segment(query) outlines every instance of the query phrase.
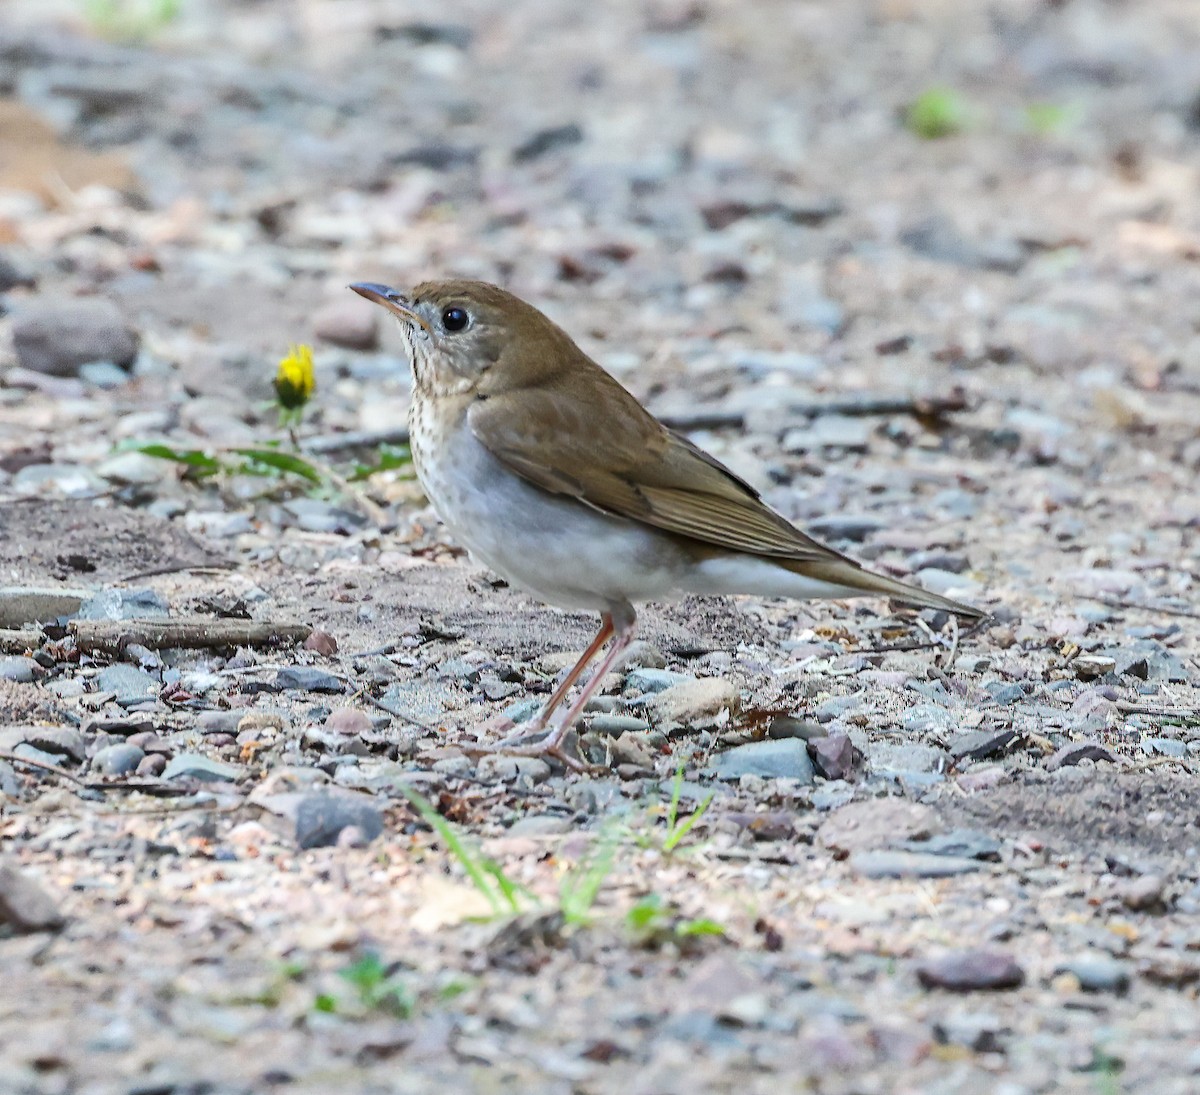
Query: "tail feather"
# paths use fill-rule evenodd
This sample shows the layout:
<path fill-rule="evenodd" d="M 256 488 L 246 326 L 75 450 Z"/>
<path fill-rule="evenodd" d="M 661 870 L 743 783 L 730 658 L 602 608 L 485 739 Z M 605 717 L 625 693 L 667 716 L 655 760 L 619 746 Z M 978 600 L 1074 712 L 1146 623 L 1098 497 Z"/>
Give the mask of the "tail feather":
<path fill-rule="evenodd" d="M 782 566 L 806 577 L 844 587 L 851 594 L 887 596 L 912 605 L 943 610 L 968 619 L 981 619 L 988 615 L 984 610 L 922 589 L 916 586 L 871 572 L 848 560 L 836 560 L 782 562 Z"/>

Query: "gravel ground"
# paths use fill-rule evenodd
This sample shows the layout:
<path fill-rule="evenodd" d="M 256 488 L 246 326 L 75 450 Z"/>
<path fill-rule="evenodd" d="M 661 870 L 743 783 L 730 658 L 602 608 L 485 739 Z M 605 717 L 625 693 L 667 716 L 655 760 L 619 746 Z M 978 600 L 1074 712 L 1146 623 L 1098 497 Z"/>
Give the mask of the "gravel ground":
<path fill-rule="evenodd" d="M 226 1095 L 267 1092 L 818 1092 L 828 1095 L 1184 1094 L 1200 1087 L 1200 838 L 1194 779 L 1200 766 L 1200 322 L 1200 29 L 1193 0 L 966 3 L 862 2 L 460 3 L 450 13 L 396 0 L 192 0 L 173 15 L 152 3 L 7 0 L 0 21 L 0 869 L 0 1092 L 27 1095 Z M 874 567 L 988 607 L 993 621 L 971 633 L 872 601 L 814 606 L 731 598 L 649 607 L 632 661 L 607 682 L 576 744 L 598 767 L 583 776 L 537 761 L 474 756 L 470 746 L 531 713 L 594 631 L 594 619 L 545 607 L 473 567 L 443 532 L 402 463 L 345 490 L 245 467 L 210 476 L 123 446 L 152 443 L 215 454 L 282 441 L 270 381 L 289 344 L 314 345 L 318 391 L 298 433 L 303 451 L 345 477 L 400 437 L 410 385 L 398 335 L 343 287 L 354 279 L 405 285 L 446 273 L 498 280 L 541 306 L 651 407 L 759 486 L 778 509 Z M 208 629 L 302 624 L 303 643 L 160 649 L 152 629 L 190 621 Z M 469 849 L 464 859 L 410 802 L 416 790 Z M 105 626 L 137 642 L 88 643 Z"/>

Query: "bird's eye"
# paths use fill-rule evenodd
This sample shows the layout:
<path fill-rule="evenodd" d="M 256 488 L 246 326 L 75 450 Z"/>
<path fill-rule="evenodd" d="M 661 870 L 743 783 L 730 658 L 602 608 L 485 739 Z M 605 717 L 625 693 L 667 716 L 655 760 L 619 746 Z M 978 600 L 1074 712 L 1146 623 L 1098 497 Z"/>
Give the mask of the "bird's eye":
<path fill-rule="evenodd" d="M 453 306 L 445 309 L 442 313 L 442 323 L 446 331 L 453 333 L 462 331 L 467 327 L 470 319 L 468 312 L 461 307 Z"/>

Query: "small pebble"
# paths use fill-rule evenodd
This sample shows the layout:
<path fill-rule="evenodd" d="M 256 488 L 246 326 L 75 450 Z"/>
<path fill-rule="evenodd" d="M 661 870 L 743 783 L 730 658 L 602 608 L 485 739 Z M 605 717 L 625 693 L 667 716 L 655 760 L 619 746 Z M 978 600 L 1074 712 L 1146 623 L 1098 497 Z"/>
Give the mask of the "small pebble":
<path fill-rule="evenodd" d="M 1020 987 L 1024 982 L 1024 971 L 1014 958 L 1006 952 L 986 949 L 967 949 L 920 961 L 916 968 L 916 974 L 922 986 L 928 989 L 937 988 L 958 992 L 1005 990 Z"/>

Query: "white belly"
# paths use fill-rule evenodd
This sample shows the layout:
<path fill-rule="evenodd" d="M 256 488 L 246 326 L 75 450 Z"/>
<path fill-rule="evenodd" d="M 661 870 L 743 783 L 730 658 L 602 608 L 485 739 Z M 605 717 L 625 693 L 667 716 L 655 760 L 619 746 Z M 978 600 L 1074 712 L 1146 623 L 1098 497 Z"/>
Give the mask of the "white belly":
<path fill-rule="evenodd" d="M 670 537 L 637 522 L 605 515 L 570 497 L 550 494 L 528 483 L 491 456 L 466 427 L 440 432 L 424 401 L 414 398 L 410 420 L 412 454 L 418 477 L 432 505 L 458 541 L 479 561 L 515 584 L 528 589 L 546 601 L 562 607 L 604 611 L 629 602 L 670 599 L 685 594 L 751 594 L 809 599 L 854 595 L 852 591 L 790 573 L 765 558 L 736 554 L 697 562 Z"/>

